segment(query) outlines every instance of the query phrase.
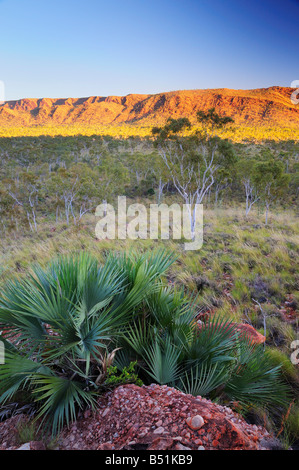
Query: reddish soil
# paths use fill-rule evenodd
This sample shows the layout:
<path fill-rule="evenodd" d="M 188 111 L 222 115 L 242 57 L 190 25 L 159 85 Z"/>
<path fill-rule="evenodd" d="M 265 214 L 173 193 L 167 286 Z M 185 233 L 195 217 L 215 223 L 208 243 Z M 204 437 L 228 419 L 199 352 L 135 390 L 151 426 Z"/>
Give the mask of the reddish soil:
<path fill-rule="evenodd" d="M 263 427 L 247 424 L 242 417 L 227 407 L 217 405 L 206 399 L 184 394 L 171 387 L 154 385 L 138 387 L 134 385 L 121 386 L 99 398 L 99 409 L 93 414 L 89 411 L 85 411 L 69 429 L 64 429 L 59 438 L 56 449 L 67 450 L 197 450 L 251 450 L 272 448 L 275 442 Z M 18 422 L 28 419 L 22 415 L 7 420 L 0 424 L 0 450 L 18 448 L 17 431 Z M 27 446 L 32 450 L 44 448 L 41 443 L 34 442 Z"/>

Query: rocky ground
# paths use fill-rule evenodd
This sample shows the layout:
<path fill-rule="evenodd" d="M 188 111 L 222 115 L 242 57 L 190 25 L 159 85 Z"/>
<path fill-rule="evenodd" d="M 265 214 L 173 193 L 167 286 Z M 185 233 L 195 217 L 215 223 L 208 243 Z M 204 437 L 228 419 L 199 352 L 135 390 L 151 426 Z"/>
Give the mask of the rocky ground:
<path fill-rule="evenodd" d="M 54 448 L 61 450 L 229 450 L 258 450 L 279 448 L 279 444 L 263 427 L 247 424 L 244 419 L 227 407 L 217 405 L 206 399 L 184 394 L 172 387 L 153 385 L 147 386 L 123 385 L 99 398 L 99 408 L 94 414 L 86 410 L 71 427 L 62 432 Z M 27 419 L 23 414 L 9 419 L 0 424 L 0 450 L 16 449 L 20 447 L 17 438 L 18 423 Z M 24 449 L 40 450 L 47 447 L 41 442 L 25 443 Z"/>

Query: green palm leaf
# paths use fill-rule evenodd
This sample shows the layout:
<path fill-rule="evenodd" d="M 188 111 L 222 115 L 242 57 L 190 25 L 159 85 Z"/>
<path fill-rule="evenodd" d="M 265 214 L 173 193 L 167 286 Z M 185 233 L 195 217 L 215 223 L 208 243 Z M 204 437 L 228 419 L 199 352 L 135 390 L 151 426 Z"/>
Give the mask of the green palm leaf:
<path fill-rule="evenodd" d="M 190 371 L 185 371 L 184 375 L 181 376 L 178 388 L 185 393 L 190 394 L 194 396 L 206 396 L 208 395 L 226 382 L 229 376 L 229 368 L 225 367 L 219 367 L 219 364 L 210 365 L 204 364 L 202 365 L 197 365 L 196 367 L 192 367 Z"/>
<path fill-rule="evenodd" d="M 150 376 L 159 384 L 166 384 L 173 385 L 178 378 L 180 374 L 181 370 L 179 359 L 180 355 L 180 351 L 168 340 L 162 345 L 157 339 L 153 346 L 150 347 L 145 351 L 144 356 L 146 363 L 147 367 L 145 369 Z"/>
<path fill-rule="evenodd" d="M 85 405 L 94 407 L 96 402 L 94 396 L 89 392 L 84 390 L 83 385 L 78 382 L 72 381 L 63 377 L 50 377 L 40 374 L 36 374 L 33 380 L 33 385 L 36 387 L 33 393 L 37 394 L 37 401 L 42 401 L 43 403 L 39 413 L 36 418 L 37 419 L 42 417 L 43 421 L 47 420 L 47 425 L 52 424 L 52 434 L 55 434 L 61 430 L 64 424 L 68 425 L 75 420 L 77 408 L 81 408 Z"/>

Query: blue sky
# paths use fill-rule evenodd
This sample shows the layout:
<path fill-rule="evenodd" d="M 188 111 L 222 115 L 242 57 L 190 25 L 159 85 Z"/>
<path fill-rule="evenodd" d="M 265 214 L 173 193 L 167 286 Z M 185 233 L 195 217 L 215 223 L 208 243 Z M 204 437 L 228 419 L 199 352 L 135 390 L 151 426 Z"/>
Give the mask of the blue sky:
<path fill-rule="evenodd" d="M 299 79 L 299 55 L 298 32 L 299 2 L 292 0 L 276 1 L 236 0 L 106 0 L 0 0 L 0 78 L 5 84 L 6 100 L 28 97 L 82 97 L 96 95 L 125 95 L 129 93 L 156 93 L 169 90 L 204 88 L 230 88 L 245 89 L 276 85 L 287 86 L 294 80 Z"/>

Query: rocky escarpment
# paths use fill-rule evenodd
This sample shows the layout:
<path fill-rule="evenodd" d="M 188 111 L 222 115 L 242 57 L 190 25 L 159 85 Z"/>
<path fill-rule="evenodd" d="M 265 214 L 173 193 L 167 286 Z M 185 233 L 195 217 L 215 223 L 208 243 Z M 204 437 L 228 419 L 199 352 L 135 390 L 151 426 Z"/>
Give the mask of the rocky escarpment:
<path fill-rule="evenodd" d="M 274 86 L 274 87 L 251 90 L 216 89 L 176 91 L 151 95 L 132 94 L 122 97 L 118 96 L 100 97 L 53 99 L 48 98 L 38 99 L 23 99 L 15 101 L 8 101 L 0 106 L 0 126 L 4 127 L 11 126 L 62 125 L 104 125 L 127 124 L 150 125 L 162 124 L 169 118 L 187 117 L 195 123 L 197 110 L 206 111 L 214 106 L 219 114 L 233 117 L 237 125 L 260 125 L 299 128 L 299 114 L 298 107 L 291 102 L 291 95 L 294 89 Z"/>

